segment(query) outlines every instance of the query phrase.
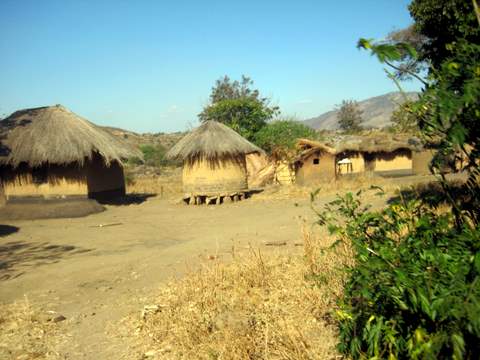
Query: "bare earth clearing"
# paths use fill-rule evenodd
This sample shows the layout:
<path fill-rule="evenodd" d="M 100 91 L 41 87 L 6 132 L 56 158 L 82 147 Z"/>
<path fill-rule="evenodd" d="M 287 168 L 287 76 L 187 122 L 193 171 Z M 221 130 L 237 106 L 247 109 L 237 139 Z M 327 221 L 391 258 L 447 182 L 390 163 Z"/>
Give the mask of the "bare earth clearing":
<path fill-rule="evenodd" d="M 129 313 L 140 311 L 143 305 L 142 301 L 158 288 L 160 284 L 195 267 L 202 261 L 218 257 L 222 260 L 230 259 L 233 246 L 238 251 L 249 246 L 258 247 L 265 251 L 276 251 L 281 248 L 265 247 L 264 242 L 287 242 L 280 251 L 297 252 L 295 244 L 302 241 L 301 225 L 304 220 L 311 224 L 312 215 L 307 198 L 273 200 L 260 195 L 246 201 L 218 206 L 187 206 L 153 197 L 140 204 L 124 206 L 108 206 L 107 211 L 82 218 L 20 221 L 9 221 L 8 225 L 17 227 L 18 231 L 0 237 L 0 302 L 7 303 L 23 300 L 24 296 L 44 310 L 64 315 L 67 320 L 57 323 L 67 339 L 59 351 L 67 359 L 108 359 L 129 358 L 126 344 L 107 335 L 106 331 Z M 372 205 L 380 206 L 386 201 L 372 196 Z M 327 202 L 335 197 L 331 194 L 321 198 L 320 202 Z"/>

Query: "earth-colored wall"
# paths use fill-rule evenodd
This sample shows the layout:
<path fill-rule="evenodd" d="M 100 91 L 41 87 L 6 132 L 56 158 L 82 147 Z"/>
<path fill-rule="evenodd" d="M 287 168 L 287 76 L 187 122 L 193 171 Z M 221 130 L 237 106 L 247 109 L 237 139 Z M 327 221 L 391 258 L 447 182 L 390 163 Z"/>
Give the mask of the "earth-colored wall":
<path fill-rule="evenodd" d="M 3 207 L 6 203 L 6 198 L 2 181 L 0 178 L 0 207 Z"/>
<path fill-rule="evenodd" d="M 65 166 L 53 165 L 33 169 L 25 165 L 19 167 L 14 169 L 9 167 L 3 169 L 4 179 L 4 190 L 7 198 L 14 196 L 37 196 L 50 197 L 79 195 L 86 196 L 97 199 L 107 199 L 125 195 L 125 189 L 123 169 L 116 161 L 106 167 L 101 157 L 96 155 L 91 162 L 87 162 L 84 166 L 79 166 L 75 164 L 71 164 Z"/>
<path fill-rule="evenodd" d="M 41 196 L 48 197 L 52 196 L 87 195 L 87 183 L 84 169 L 75 165 L 61 166 L 50 165 L 52 166 L 32 169 L 24 165 L 17 168 L 6 168 L 3 170 L 4 178 L 4 191 L 7 198 L 14 196 Z M 40 180 L 39 174 L 42 175 Z"/>
<path fill-rule="evenodd" d="M 197 159 L 193 162 L 185 162 L 183 169 L 183 189 L 185 194 L 204 195 L 210 196 L 226 194 L 248 190 L 245 157 L 236 159 L 224 159 L 213 163 L 204 159 Z"/>
<path fill-rule="evenodd" d="M 337 155 L 336 159 L 337 163 L 337 170 L 338 174 L 353 173 L 361 173 L 365 171 L 365 162 L 364 158 L 361 153 L 351 152 L 346 152 L 341 154 Z M 348 158 L 351 162 L 351 168 L 349 168 L 347 173 L 347 166 L 342 164 L 343 165 L 338 165 L 338 161 L 340 161 L 345 158 Z"/>
<path fill-rule="evenodd" d="M 276 165 L 275 176 L 276 181 L 280 184 L 283 185 L 290 185 L 294 183 L 295 181 L 295 173 L 292 169 L 289 162 L 287 161 L 278 161 Z"/>
<path fill-rule="evenodd" d="M 430 171 L 429 166 L 434 154 L 434 150 L 422 150 L 424 151 L 413 152 L 412 155 L 412 163 L 413 173 L 417 175 L 426 175 L 430 174 Z"/>
<path fill-rule="evenodd" d="M 107 200 L 126 195 L 125 194 L 125 180 L 122 166 L 117 162 L 115 161 L 106 166 L 101 157 L 97 156 L 93 156 L 93 160 L 86 165 L 88 196 L 98 200 Z"/>
<path fill-rule="evenodd" d="M 385 152 L 381 152 L 375 153 L 375 160 L 374 171 L 386 171 L 405 170 L 412 169 L 412 152 L 409 150 L 399 150 L 389 153 Z"/>
<path fill-rule="evenodd" d="M 297 183 L 301 185 L 307 185 L 334 180 L 336 176 L 336 156 L 328 153 L 319 151 L 302 160 L 302 163 L 298 167 L 295 175 Z M 314 164 L 314 159 L 318 159 L 318 164 Z"/>

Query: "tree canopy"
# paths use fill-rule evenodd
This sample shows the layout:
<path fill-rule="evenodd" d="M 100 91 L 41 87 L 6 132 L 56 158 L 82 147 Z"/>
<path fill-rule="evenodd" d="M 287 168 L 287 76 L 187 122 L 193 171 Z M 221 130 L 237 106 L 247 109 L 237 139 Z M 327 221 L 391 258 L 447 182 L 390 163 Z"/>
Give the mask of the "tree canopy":
<path fill-rule="evenodd" d="M 249 77 L 243 76 L 240 81 L 234 80 L 233 82 L 227 75 L 217 80 L 211 92 L 210 98 L 210 102 L 199 115 L 200 121 L 214 120 L 222 123 L 230 127 L 252 142 L 256 133 L 267 124 L 267 121 L 270 120 L 279 113 L 279 108 L 270 104 L 270 100 L 265 97 L 261 97 L 259 90 L 253 88 L 253 82 Z"/>
<path fill-rule="evenodd" d="M 279 159 L 287 158 L 294 153 L 296 143 L 299 138 L 308 138 L 312 139 L 317 137 L 315 130 L 299 122 L 292 119 L 287 119 L 285 120 L 275 121 L 268 124 L 255 134 L 255 143 L 274 157 L 274 158 Z"/>
<path fill-rule="evenodd" d="M 362 116 L 363 112 L 359 107 L 358 103 L 353 100 L 343 100 L 341 104 L 337 106 L 338 113 L 337 116 L 339 125 L 342 130 L 349 132 L 355 132 L 361 129 Z"/>

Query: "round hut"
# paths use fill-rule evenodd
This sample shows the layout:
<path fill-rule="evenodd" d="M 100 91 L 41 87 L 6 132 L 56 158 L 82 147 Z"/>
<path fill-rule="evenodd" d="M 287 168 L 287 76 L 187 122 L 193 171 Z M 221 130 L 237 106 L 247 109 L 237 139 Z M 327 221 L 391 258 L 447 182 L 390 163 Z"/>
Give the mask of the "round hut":
<path fill-rule="evenodd" d="M 0 123 L 0 174 L 2 175 L 3 189 L 8 199 L 16 197 L 50 197 L 80 195 L 99 200 L 108 200 L 125 195 L 125 186 L 122 160 L 135 156 L 142 157 L 140 152 L 105 130 L 84 119 L 60 105 L 16 111 Z"/>
<path fill-rule="evenodd" d="M 241 200 L 248 195 L 246 160 L 246 154 L 253 153 L 263 153 L 263 151 L 230 128 L 216 121 L 207 121 L 182 138 L 167 154 L 167 158 L 174 160 L 183 160 L 183 181 L 184 201 L 189 204 L 213 203 L 218 204 L 224 202 Z"/>

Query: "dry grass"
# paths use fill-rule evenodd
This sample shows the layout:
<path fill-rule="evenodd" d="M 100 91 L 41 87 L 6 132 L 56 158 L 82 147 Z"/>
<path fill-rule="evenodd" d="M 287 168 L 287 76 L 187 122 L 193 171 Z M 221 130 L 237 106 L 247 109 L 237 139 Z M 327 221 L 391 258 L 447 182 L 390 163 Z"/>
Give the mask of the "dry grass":
<path fill-rule="evenodd" d="M 334 254 L 322 255 L 321 249 L 329 245 L 332 240 L 325 237 L 320 238 L 305 230 L 303 254 L 287 255 L 264 253 L 251 249 L 246 253 L 235 255 L 230 263 L 223 263 L 215 260 L 180 280 L 174 281 L 161 288 L 158 295 L 143 309 L 142 314 L 125 319 L 126 334 L 136 334 L 125 340 L 133 342 L 133 347 L 146 357 L 156 359 L 330 359 L 338 357 L 336 350 L 336 328 L 331 316 L 337 296 L 341 295 L 343 286 L 343 273 L 338 270 L 351 260 L 349 247 L 340 247 Z"/>
<path fill-rule="evenodd" d="M 139 177 L 134 179 L 133 183 L 127 184 L 127 193 L 140 194 L 156 194 L 162 197 L 180 197 L 182 194 L 182 183 L 180 178 L 176 177 L 163 177 L 159 176 L 157 177 Z"/>
<path fill-rule="evenodd" d="M 367 189 L 374 185 L 379 186 L 386 192 L 392 192 L 400 189 L 402 186 L 398 179 L 392 179 L 379 177 L 363 176 L 359 175 L 354 177 L 348 177 L 333 181 L 320 183 L 308 186 L 290 185 L 285 186 L 279 185 L 270 186 L 265 188 L 265 191 L 255 196 L 254 199 L 259 200 L 279 200 L 290 199 L 309 198 L 310 194 L 320 188 L 322 196 L 351 191 L 353 192 L 362 189 Z M 410 178 L 408 181 L 412 181 Z"/>
<path fill-rule="evenodd" d="M 7 359 L 28 360 L 32 359 L 63 359 L 56 350 L 59 344 L 59 324 L 48 320 L 53 316 L 41 312 L 35 308 L 25 299 L 24 301 L 12 304 L 4 305 L 0 305 L 0 359 Z"/>

